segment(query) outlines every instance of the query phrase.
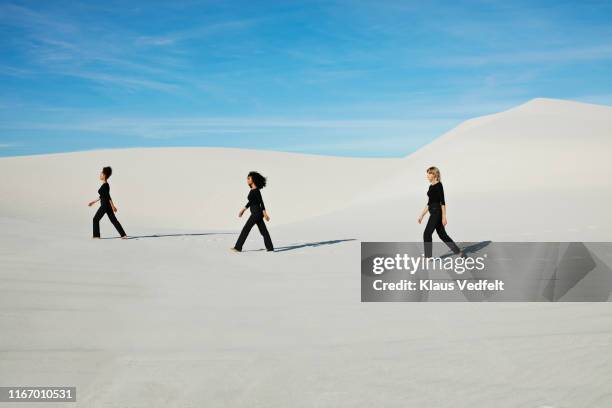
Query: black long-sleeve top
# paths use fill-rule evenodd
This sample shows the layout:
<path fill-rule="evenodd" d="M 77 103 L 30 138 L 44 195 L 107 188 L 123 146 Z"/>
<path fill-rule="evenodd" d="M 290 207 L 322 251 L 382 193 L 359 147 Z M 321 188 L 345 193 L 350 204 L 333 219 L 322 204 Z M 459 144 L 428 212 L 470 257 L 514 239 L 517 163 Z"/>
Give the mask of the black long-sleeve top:
<path fill-rule="evenodd" d="M 445 205 L 444 190 L 441 182 L 430 185 L 427 193 L 428 197 L 428 206 L 435 205 Z"/>
<path fill-rule="evenodd" d="M 110 205 L 111 198 L 110 193 L 110 186 L 109 184 L 105 182 L 101 186 L 98 191 L 100 197 L 100 201 L 101 205 Z"/>
<path fill-rule="evenodd" d="M 265 206 L 259 189 L 255 188 L 256 189 L 251 189 L 248 195 L 248 201 L 246 205 L 245 204 L 245 208 L 249 208 L 251 206 L 257 206 L 263 211 L 265 210 Z"/>

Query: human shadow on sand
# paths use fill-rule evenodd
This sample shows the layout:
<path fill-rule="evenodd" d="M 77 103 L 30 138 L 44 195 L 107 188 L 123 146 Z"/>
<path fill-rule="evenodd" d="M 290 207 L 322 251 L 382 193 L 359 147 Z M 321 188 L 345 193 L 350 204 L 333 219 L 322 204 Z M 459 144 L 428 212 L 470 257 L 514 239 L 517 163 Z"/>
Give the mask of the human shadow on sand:
<path fill-rule="evenodd" d="M 153 238 L 176 237 L 204 236 L 211 235 L 236 235 L 228 232 L 227 233 L 219 232 L 217 233 L 187 233 L 165 234 L 154 234 L 146 235 L 132 236 L 128 236 L 127 240 L 132 239 Z M 105 237 L 99 239 L 121 239 L 121 237 Z"/>
<path fill-rule="evenodd" d="M 280 247 L 275 248 L 273 252 L 284 252 L 303 248 L 312 247 L 317 247 L 321 246 L 330 245 L 351 241 L 355 241 L 357 239 L 341 239 L 337 240 L 332 240 L 316 242 L 296 244 Z M 244 250 L 241 252 L 262 252 L 266 250 L 261 248 L 259 249 Z"/>
<path fill-rule="evenodd" d="M 296 244 L 275 248 L 274 252 L 282 252 L 311 247 L 314 248 L 318 247 L 323 246 L 338 244 L 344 242 L 354 241 L 357 239 L 340 239 L 336 240 L 332 240 L 315 242 Z"/>
<path fill-rule="evenodd" d="M 465 256 L 467 256 L 471 253 L 476 253 L 482 249 L 486 247 L 492 243 L 493 242 L 489 240 L 487 241 L 483 241 L 466 246 L 462 248 L 461 248 Z M 454 253 L 450 252 L 439 257 L 443 259 L 455 255 Z"/>

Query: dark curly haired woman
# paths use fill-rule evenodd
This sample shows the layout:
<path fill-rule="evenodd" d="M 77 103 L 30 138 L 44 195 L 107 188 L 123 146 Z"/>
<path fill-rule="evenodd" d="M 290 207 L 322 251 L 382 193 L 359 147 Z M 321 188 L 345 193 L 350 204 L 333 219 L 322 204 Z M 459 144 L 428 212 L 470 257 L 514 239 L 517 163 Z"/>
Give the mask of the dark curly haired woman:
<path fill-rule="evenodd" d="M 253 171 L 247 175 L 247 184 L 251 189 L 248 195 L 248 201 L 244 208 L 240 209 L 239 216 L 240 218 L 249 207 L 251 214 L 243 228 L 235 245 L 232 249 L 237 252 L 241 252 L 248 235 L 253 226 L 257 225 L 260 232 L 264 239 L 265 246 L 268 252 L 274 250 L 271 238 L 264 221 L 269 221 L 270 219 L 265 207 L 260 190 L 266 186 L 266 178 L 257 172 Z"/>

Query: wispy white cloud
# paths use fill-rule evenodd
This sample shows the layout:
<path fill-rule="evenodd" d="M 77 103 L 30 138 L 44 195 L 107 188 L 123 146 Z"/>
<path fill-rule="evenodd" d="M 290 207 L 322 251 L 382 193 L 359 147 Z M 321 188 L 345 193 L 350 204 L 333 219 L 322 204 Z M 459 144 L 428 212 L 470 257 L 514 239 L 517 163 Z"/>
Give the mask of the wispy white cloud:
<path fill-rule="evenodd" d="M 175 92 L 179 87 L 188 88 L 188 79 L 176 73 L 177 68 L 185 65 L 181 57 L 170 53 L 158 53 L 144 52 L 138 44 L 139 36 L 121 27 L 92 28 L 76 20 L 63 18 L 61 14 L 56 13 L 50 15 L 9 3 L 0 5 L 0 23 L 23 30 L 23 35 L 11 39 L 29 59 L 29 66 L 17 68 L 8 65 L 0 66 L 0 74 L 15 76 L 37 76 L 57 75 L 70 76 L 131 90 L 146 89 L 164 92 Z M 229 22 L 227 26 L 238 25 L 238 22 Z M 210 29 L 222 30 L 221 25 Z"/>
<path fill-rule="evenodd" d="M 52 31 L 56 33 L 65 35 L 75 33 L 75 28 L 73 24 L 65 22 L 29 8 L 11 3 L 0 4 L 0 23 L 15 27 L 27 29 L 33 31 Z"/>
<path fill-rule="evenodd" d="M 274 147 L 278 150 L 294 152 L 309 153 L 317 153 L 323 151 L 341 151 L 347 154 L 357 154 L 361 155 L 372 151 L 380 151 L 382 145 L 387 152 L 392 152 L 396 155 L 401 155 L 409 153 L 410 144 L 414 145 L 414 136 L 408 132 L 404 134 L 393 136 L 373 134 L 369 137 L 362 137 L 358 139 L 342 140 L 336 140 L 330 137 L 327 142 L 282 144 Z M 424 138 L 412 148 L 416 148 L 426 144 L 427 139 Z M 413 143 L 407 143 L 411 137 Z"/>
<path fill-rule="evenodd" d="M 0 130 L 9 131 L 51 131 L 91 133 L 101 133 L 117 135 L 129 135 L 152 139 L 182 137 L 195 135 L 218 134 L 265 134 L 281 132 L 292 133 L 325 131 L 335 133 L 349 133 L 353 132 L 375 134 L 396 134 L 403 131 L 416 129 L 423 130 L 435 126 L 447 126 L 455 121 L 440 119 L 414 119 L 410 120 L 390 119 L 348 119 L 332 120 L 289 118 L 247 118 L 243 117 L 221 118 L 204 118 L 192 117 L 170 118 L 113 118 L 109 117 L 68 122 L 32 122 L 8 123 L 0 124 Z"/>
<path fill-rule="evenodd" d="M 83 71 L 69 70 L 55 74 L 81 78 L 102 83 L 108 83 L 118 85 L 130 89 L 150 89 L 168 92 L 176 91 L 178 89 L 177 85 L 159 81 L 142 78 L 136 78 L 124 75 L 120 75 L 94 72 L 90 71 Z"/>
<path fill-rule="evenodd" d="M 19 77 L 23 78 L 28 77 L 34 75 L 34 73 L 32 70 L 20 68 L 21 67 L 16 67 L 8 65 L 0 65 L 0 75 Z"/>
<path fill-rule="evenodd" d="M 538 51 L 524 51 L 497 53 L 491 54 L 479 53 L 478 55 L 450 56 L 443 58 L 437 58 L 426 61 L 429 65 L 438 66 L 473 67 L 488 65 L 515 65 L 553 63 L 570 63 L 593 60 L 612 60 L 612 45 L 605 44 L 603 45 L 566 48 L 546 49 Z"/>
<path fill-rule="evenodd" d="M 232 32 L 242 31 L 250 28 L 263 20 L 259 19 L 236 19 L 232 20 L 217 22 L 208 24 L 204 23 L 202 26 L 189 29 L 171 32 L 164 34 L 149 36 L 140 36 L 135 39 L 136 45 L 161 46 L 176 45 L 177 43 L 188 40 L 201 39 L 214 35 L 225 34 Z"/>

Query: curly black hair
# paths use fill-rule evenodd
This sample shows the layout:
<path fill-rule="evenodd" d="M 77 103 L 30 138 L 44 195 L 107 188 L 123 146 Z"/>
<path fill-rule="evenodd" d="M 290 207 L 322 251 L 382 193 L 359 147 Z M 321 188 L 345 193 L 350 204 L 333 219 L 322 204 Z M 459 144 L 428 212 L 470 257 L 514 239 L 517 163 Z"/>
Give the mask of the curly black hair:
<path fill-rule="evenodd" d="M 109 166 L 102 168 L 102 173 L 105 175 L 106 179 L 110 178 L 110 177 L 112 174 L 112 168 Z"/>
<path fill-rule="evenodd" d="M 267 183 L 266 182 L 266 177 L 255 171 L 251 171 L 250 173 L 249 171 L 248 177 L 252 177 L 251 178 L 257 188 L 261 189 L 265 187 Z"/>

